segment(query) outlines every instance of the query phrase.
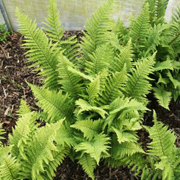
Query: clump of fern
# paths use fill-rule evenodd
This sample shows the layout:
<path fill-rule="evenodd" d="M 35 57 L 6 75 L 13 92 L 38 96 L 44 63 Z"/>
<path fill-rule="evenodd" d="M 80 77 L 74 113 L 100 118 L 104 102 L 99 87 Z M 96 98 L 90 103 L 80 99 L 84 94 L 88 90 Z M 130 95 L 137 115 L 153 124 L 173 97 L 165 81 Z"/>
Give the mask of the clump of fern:
<path fill-rule="evenodd" d="M 128 40 L 125 46 L 120 46 L 118 37 L 113 31 L 114 23 L 110 17 L 111 11 L 113 10 L 114 0 L 107 0 L 87 22 L 81 44 L 78 44 L 75 36 L 63 41 L 64 29 L 61 24 L 56 0 L 50 0 L 49 7 L 49 14 L 46 20 L 46 34 L 41 28 L 37 28 L 36 22 L 31 20 L 25 15 L 17 9 L 18 21 L 20 25 L 20 31 L 24 36 L 24 42 L 23 47 L 27 49 L 27 53 L 28 61 L 32 63 L 31 67 L 36 71 L 44 78 L 44 83 L 42 87 L 29 84 L 33 92 L 41 111 L 37 112 L 31 111 L 24 102 L 20 111 L 20 116 L 13 134 L 9 136 L 10 141 L 8 147 L 4 147 L 3 161 L 0 167 L 0 177 L 4 179 L 52 179 L 55 169 L 62 161 L 65 155 L 72 157 L 78 161 L 90 178 L 94 179 L 93 171 L 103 158 L 110 162 L 112 158 L 117 158 L 130 157 L 134 154 L 144 151 L 138 143 L 137 131 L 142 128 L 142 118 L 147 109 L 145 105 L 149 102 L 146 97 L 151 88 L 149 74 L 153 73 L 154 59 L 155 54 L 149 56 L 145 58 L 134 60 L 134 50 L 131 38 Z M 45 127 L 37 128 L 36 119 L 40 119 L 46 122 Z M 12 169 L 14 175 L 10 174 Z"/>
<path fill-rule="evenodd" d="M 172 98 L 176 101 L 180 93 L 180 84 L 179 71 L 180 67 L 179 56 L 180 52 L 179 48 L 180 36 L 180 9 L 179 7 L 175 10 L 170 23 L 165 22 L 165 13 L 168 1 L 166 0 L 146 0 L 143 7 L 142 11 L 136 20 L 134 17 L 128 28 L 124 26 L 121 20 L 116 24 L 113 31 L 118 35 L 119 40 L 122 45 L 126 44 L 129 38 L 131 38 L 135 54 L 135 59 L 144 58 L 149 56 L 156 52 L 155 62 L 156 62 L 154 71 L 153 76 L 154 81 L 153 86 L 154 94 L 158 101 L 161 106 L 169 110 L 169 104 Z"/>
<path fill-rule="evenodd" d="M 18 21 L 20 25 L 20 31 L 24 36 L 24 43 L 23 47 L 27 49 L 26 55 L 34 68 L 43 77 L 44 82 L 42 87 L 29 84 L 33 92 L 40 110 L 39 112 L 31 111 L 24 101 L 19 111 L 20 116 L 13 134 L 9 136 L 9 146 L 3 147 L 0 164 L 0 178 L 4 180 L 23 179 L 30 179 L 34 180 L 47 179 L 52 179 L 55 174 L 56 168 L 62 161 L 66 155 L 77 160 L 89 177 L 94 179 L 93 171 L 100 161 L 104 161 L 111 166 L 116 166 L 123 164 L 133 164 L 135 156 L 140 158 L 139 164 L 135 164 L 141 169 L 142 155 L 146 157 L 145 153 L 138 141 L 137 131 L 142 128 L 143 115 L 148 110 L 146 106 L 148 102 L 146 96 L 152 88 L 149 75 L 153 73 L 155 61 L 154 60 L 157 55 L 154 50 L 144 56 L 136 53 L 145 45 L 148 32 L 144 32 L 148 25 L 148 23 L 142 26 L 142 38 L 136 41 L 139 35 L 136 31 L 138 27 L 138 23 L 134 22 L 133 28 L 126 37 L 127 30 L 120 22 L 116 24 L 110 17 L 114 4 L 114 0 L 109 0 L 100 7 L 87 22 L 82 40 L 82 43 L 78 44 L 75 37 L 71 37 L 67 40 L 63 40 L 64 29 L 59 18 L 59 12 L 56 0 L 50 0 L 49 7 L 49 14 L 46 20 L 46 34 L 41 28 L 37 28 L 37 24 L 17 9 Z M 46 122 L 45 127 L 38 128 L 35 120 L 40 119 Z M 147 20 L 149 16 L 147 17 L 139 18 L 142 22 Z M 143 12 L 147 11 L 149 6 L 145 5 Z M 163 21 L 159 19 L 158 22 Z M 124 35 L 121 34 L 122 30 Z"/>
<path fill-rule="evenodd" d="M 31 179 L 36 180 L 47 180 L 52 179 L 55 175 L 55 171 L 57 167 L 62 161 L 67 153 L 68 153 L 68 149 L 64 146 L 58 146 L 55 141 L 57 132 L 61 126 L 63 119 L 58 121 L 57 123 L 51 124 L 46 124 L 46 126 L 39 128 L 36 120 L 40 118 L 36 112 L 30 112 L 30 108 L 26 104 L 24 101 L 22 101 L 18 120 L 15 129 L 13 129 L 13 133 L 9 135 L 9 142 L 8 146 L 0 145 L 0 179 L 3 180 Z"/>
<path fill-rule="evenodd" d="M 170 131 L 167 126 L 165 126 L 160 122 L 157 121 L 156 113 L 154 111 L 153 117 L 154 125 L 151 127 L 145 127 L 149 134 L 149 139 L 150 137 L 151 141 L 147 146 L 148 148 L 146 153 L 138 153 L 129 158 L 129 157 L 122 159 L 122 163 L 125 164 L 131 168 L 136 174 L 140 174 L 141 176 L 141 180 L 178 180 L 180 179 L 180 155 L 180 149 L 176 147 L 175 143 L 176 137 L 174 133 L 171 129 Z"/>

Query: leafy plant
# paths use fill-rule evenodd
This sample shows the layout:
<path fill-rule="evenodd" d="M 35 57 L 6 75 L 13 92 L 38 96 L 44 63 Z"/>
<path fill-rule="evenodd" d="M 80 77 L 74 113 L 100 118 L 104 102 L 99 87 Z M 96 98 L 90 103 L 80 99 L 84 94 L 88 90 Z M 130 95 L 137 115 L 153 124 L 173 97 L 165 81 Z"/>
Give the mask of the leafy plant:
<path fill-rule="evenodd" d="M 5 41 L 7 37 L 10 33 L 6 28 L 6 25 L 4 24 L 0 24 L 0 42 L 4 42 Z"/>
<path fill-rule="evenodd" d="M 180 35 L 179 31 L 180 27 L 179 25 L 180 19 L 179 6 L 175 11 L 172 17 L 172 21 L 167 24 L 164 17 L 167 5 L 167 0 L 146 0 L 144 4 L 143 9 L 139 16 L 131 21 L 130 27 L 126 28 L 120 20 L 115 26 L 113 31 L 117 35 L 119 40 L 122 45 L 126 44 L 128 39 L 131 38 L 132 40 L 132 44 L 134 49 L 135 59 L 144 58 L 155 53 L 156 51 L 155 62 L 155 70 L 153 74 L 152 78 L 155 79 L 153 86 L 154 94 L 158 101 L 160 105 L 169 110 L 169 104 L 172 98 L 176 100 L 180 94 L 180 89 L 179 68 L 180 70 L 179 53 L 180 53 L 179 48 Z"/>
<path fill-rule="evenodd" d="M 40 88 L 34 85 L 30 85 L 35 97 L 38 101 L 37 104 L 40 108 L 42 112 L 30 112 L 29 108 L 23 103 L 22 107 L 19 112 L 21 116 L 14 131 L 12 136 L 10 135 L 9 153 L 5 157 L 3 162 L 7 162 L 10 164 L 2 164 L 1 172 L 1 177 L 5 179 L 21 178 L 22 179 L 52 179 L 56 167 L 60 163 L 67 152 L 70 157 L 78 160 L 82 167 L 89 176 L 94 179 L 93 171 L 102 159 L 107 159 L 109 162 L 111 157 L 119 157 L 130 156 L 138 152 L 144 152 L 138 142 L 137 130 L 141 129 L 141 125 L 143 114 L 147 110 L 146 106 L 147 102 L 146 96 L 149 92 L 151 88 L 149 81 L 149 74 L 153 73 L 154 59 L 154 55 L 133 62 L 133 51 L 131 39 L 124 47 L 119 46 L 116 35 L 111 36 L 110 31 L 114 25 L 113 21 L 110 18 L 110 14 L 113 8 L 114 1 L 110 0 L 104 3 L 86 24 L 86 32 L 84 32 L 83 42 L 79 46 L 75 37 L 65 40 L 62 39 L 64 30 L 59 19 L 59 11 L 55 0 L 50 0 L 49 10 L 49 14 L 46 21 L 46 33 L 24 14 L 17 10 L 18 20 L 20 24 L 20 32 L 24 34 L 25 40 L 23 47 L 27 49 L 27 56 L 32 65 L 44 78 L 44 85 Z M 38 129 L 34 119 L 40 119 L 47 123 L 45 127 Z M 12 168 L 15 170 L 13 178 L 9 172 L 4 174 L 7 170 Z M 19 166 L 24 167 L 20 171 Z M 117 146 L 116 150 L 111 148 Z M 61 119 L 64 119 L 63 124 Z"/>
<path fill-rule="evenodd" d="M 154 120 L 154 125 L 151 127 L 145 127 L 146 129 L 149 133 L 149 137 L 151 140 L 151 142 L 147 144 L 148 148 L 146 155 L 143 153 L 136 154 L 129 158 L 129 157 L 123 159 L 122 162 L 126 164 L 130 167 L 131 167 L 134 172 L 135 170 L 137 174 L 141 174 L 141 179 L 144 180 L 154 180 L 158 179 L 167 180 L 179 180 L 180 178 L 180 160 L 179 158 L 180 152 L 179 148 L 176 147 L 175 142 L 176 138 L 175 134 L 160 122 L 157 121 L 156 113 L 154 111 L 154 116 L 153 114 Z"/>
<path fill-rule="evenodd" d="M 66 155 L 70 157 L 74 161 L 76 159 L 91 179 L 94 179 L 94 170 L 101 160 L 112 166 L 129 165 L 139 169 L 138 173 L 143 170 L 147 178 L 147 173 L 143 169 L 147 167 L 148 172 L 154 176 L 156 164 L 161 161 L 161 154 L 154 158 L 154 164 L 149 169 L 149 157 L 154 157 L 153 151 L 150 151 L 148 158 L 138 141 L 137 131 L 142 128 L 143 115 L 148 110 L 146 106 L 148 102 L 146 96 L 152 88 L 150 82 L 151 78 L 149 76 L 153 74 L 156 54 L 154 50 L 144 56 L 144 51 L 137 56 L 137 53 L 146 42 L 146 38 L 147 34 L 146 30 L 148 23 L 146 22 L 141 31 L 146 34 L 142 34 L 140 41 L 135 40 L 138 36 L 137 29 L 141 35 L 138 25 L 135 21 L 134 25 L 127 36 L 125 35 L 128 31 L 120 22 L 116 24 L 110 17 L 114 4 L 114 0 L 109 0 L 100 7 L 87 22 L 82 43 L 78 44 L 75 37 L 66 40 L 62 39 L 64 30 L 59 19 L 59 12 L 56 0 L 50 0 L 49 7 L 49 14 L 46 21 L 46 34 L 41 28 L 37 28 L 36 22 L 31 20 L 19 10 L 17 9 L 18 21 L 20 25 L 20 31 L 24 36 L 24 46 L 27 50 L 26 54 L 33 67 L 44 79 L 44 83 L 42 87 L 29 84 L 33 92 L 40 110 L 39 112 L 31 111 L 29 107 L 23 101 L 19 113 L 20 116 L 13 134 L 9 136 L 9 146 L 5 147 L 2 146 L 2 153 L 0 156 L 0 179 L 4 180 L 23 179 L 41 180 L 42 179 L 52 179 L 55 174 L 56 168 L 63 160 Z M 35 120 L 40 119 L 46 123 L 45 127 L 38 128 Z M 142 21 L 142 23 L 148 19 L 149 15 L 145 17 L 141 16 L 138 21 Z M 149 6 L 145 5 L 143 12 L 147 11 Z M 157 149 L 151 143 L 149 149 Z M 162 166 L 158 168 L 164 172 Z M 141 168 L 144 161 L 146 165 Z M 161 178 L 161 172 L 157 171 Z M 153 141 L 154 139 L 154 135 L 151 135 Z M 138 159 L 138 163 L 134 163 Z M 148 159 L 143 159 L 142 156 Z M 124 35 L 121 34 L 122 30 Z"/>

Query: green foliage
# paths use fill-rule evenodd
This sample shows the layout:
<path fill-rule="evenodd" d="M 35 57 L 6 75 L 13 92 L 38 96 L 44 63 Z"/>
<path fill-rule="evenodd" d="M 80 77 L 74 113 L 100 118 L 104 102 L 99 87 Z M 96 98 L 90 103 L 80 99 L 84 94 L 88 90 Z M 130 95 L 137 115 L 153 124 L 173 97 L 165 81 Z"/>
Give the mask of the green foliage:
<path fill-rule="evenodd" d="M 142 179 L 151 179 L 155 180 L 161 177 L 165 180 L 178 176 L 179 161 L 178 150 L 174 145 L 175 135 L 154 118 L 154 127 L 146 127 L 153 142 L 148 144 L 148 151 L 143 150 L 139 142 L 138 131 L 142 129 L 143 115 L 148 110 L 146 106 L 148 102 L 146 95 L 153 89 L 151 83 L 153 77 L 157 85 L 154 89 L 161 105 L 167 108 L 171 97 L 170 91 L 164 91 L 162 98 L 158 86 L 166 88 L 169 82 L 176 90 L 179 86 L 178 79 L 178 73 L 174 73 L 174 69 L 178 70 L 178 61 L 174 61 L 173 50 L 178 39 L 177 23 L 172 28 L 163 22 L 165 4 L 163 0 L 154 2 L 154 16 L 152 16 L 153 3 L 145 4 L 142 12 L 137 19 L 132 22 L 129 31 L 119 19 L 117 25 L 110 17 L 115 0 L 107 0 L 87 22 L 80 46 L 74 38 L 63 40 L 64 29 L 59 19 L 59 12 L 56 0 L 49 0 L 49 14 L 46 20 L 46 34 L 41 28 L 37 28 L 36 22 L 31 20 L 17 9 L 18 21 L 20 25 L 20 32 L 24 34 L 25 38 L 24 46 L 27 50 L 27 56 L 33 67 L 40 72 L 44 79 L 44 83 L 42 87 L 29 84 L 40 108 L 39 112 L 31 111 L 24 101 L 21 102 L 17 124 L 9 138 L 9 146 L 0 146 L 3 153 L 0 156 L 0 179 L 18 179 L 47 180 L 54 178 L 57 167 L 67 154 L 72 160 L 76 159 L 91 179 L 95 179 L 93 171 L 102 160 L 112 167 L 126 165 L 138 174 L 142 174 Z M 35 122 L 40 119 L 45 122 L 46 126 L 39 128 Z"/>
<path fill-rule="evenodd" d="M 128 38 L 132 38 L 132 46 L 134 50 L 134 56 L 133 60 L 137 61 L 139 59 L 147 58 L 155 53 L 155 67 L 154 72 L 152 77 L 155 81 L 152 84 L 154 88 L 155 95 L 160 105 L 169 110 L 169 104 L 172 98 L 176 100 L 180 94 L 179 77 L 178 79 L 179 69 L 179 65 L 175 66 L 172 64 L 179 64 L 179 57 L 180 29 L 180 25 L 179 21 L 180 15 L 180 9 L 178 6 L 172 17 L 172 20 L 168 25 L 165 21 L 165 13 L 167 5 L 168 0 L 146 0 L 143 7 L 142 11 L 137 18 L 130 22 L 130 27 L 126 28 L 120 20 L 113 29 L 113 31 L 117 36 L 121 45 L 125 46 Z M 166 93 L 160 94 L 163 88 Z"/>
<path fill-rule="evenodd" d="M 6 29 L 6 25 L 4 24 L 0 24 L 0 42 L 5 42 L 6 39 L 9 34 L 10 36 L 10 32 Z"/>
<path fill-rule="evenodd" d="M 123 164 L 127 164 L 130 168 L 138 174 L 141 174 L 141 179 L 144 180 L 152 180 L 150 179 L 157 180 L 161 179 L 164 180 L 178 180 L 179 178 L 179 170 L 180 166 L 179 155 L 180 150 L 176 147 L 175 142 L 176 138 L 175 134 L 160 122 L 157 121 L 156 113 L 154 111 L 153 119 L 154 117 L 154 125 L 151 127 L 145 127 L 149 134 L 149 137 L 152 141 L 147 145 L 148 149 L 146 153 L 147 154 L 146 156 L 143 152 L 135 154 L 132 156 L 121 159 L 121 163 Z"/>

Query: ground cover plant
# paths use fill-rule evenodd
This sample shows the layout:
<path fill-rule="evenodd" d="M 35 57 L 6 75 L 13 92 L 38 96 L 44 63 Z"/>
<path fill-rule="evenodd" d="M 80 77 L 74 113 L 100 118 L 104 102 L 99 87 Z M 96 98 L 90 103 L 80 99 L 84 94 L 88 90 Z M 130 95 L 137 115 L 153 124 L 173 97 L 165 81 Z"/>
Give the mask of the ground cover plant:
<path fill-rule="evenodd" d="M 179 158 L 178 153 L 179 149 L 174 146 L 175 138 L 173 133 L 156 120 L 156 116 L 154 114 L 154 127 L 146 127 L 152 141 L 149 145 L 149 149 L 146 153 L 138 142 L 137 130 L 142 129 L 143 114 L 148 110 L 146 106 L 148 102 L 146 96 L 151 89 L 149 74 L 153 73 L 156 53 L 149 54 L 149 56 L 139 58 L 135 56 L 132 39 L 129 39 L 125 45 L 120 45 L 116 34 L 112 31 L 114 24 L 110 18 L 110 12 L 112 11 L 114 1 L 110 0 L 105 3 L 93 16 L 87 23 L 83 38 L 79 48 L 76 40 L 72 37 L 67 40 L 61 40 L 63 35 L 64 31 L 59 20 L 59 15 L 56 2 L 52 0 L 50 2 L 49 14 L 46 24 L 48 33 L 46 34 L 40 29 L 36 28 L 36 23 L 32 21 L 26 16 L 18 10 L 17 11 L 20 30 L 25 36 L 25 40 L 24 47 L 27 48 L 27 55 L 34 68 L 40 72 L 44 79 L 43 88 L 29 84 L 37 101 L 37 105 L 41 108 L 40 112 L 31 111 L 23 100 L 19 112 L 19 119 L 13 134 L 9 136 L 9 146 L 5 147 L 1 146 L 1 179 L 51 179 L 55 174 L 54 172 L 65 156 L 69 156 L 72 160 L 77 159 L 87 174 L 94 180 L 93 170 L 102 160 L 111 166 L 127 165 L 140 174 L 142 173 L 141 179 L 178 179 Z M 46 122 L 45 127 L 38 128 L 36 121 L 40 119 Z"/>
<path fill-rule="evenodd" d="M 168 1 L 164 0 L 146 0 L 144 4 L 143 9 L 140 15 L 136 18 L 132 18 L 132 19 L 128 28 L 124 26 L 121 19 L 114 29 L 115 34 L 117 34 L 120 41 L 122 45 L 126 44 L 129 38 L 131 37 L 134 51 L 135 59 L 146 57 L 156 52 L 154 73 L 153 77 L 154 81 L 153 87 L 155 97 L 157 98 L 160 105 L 165 108 L 169 109 L 169 104 L 172 98 L 175 102 L 180 94 L 180 87 L 179 70 L 180 66 L 179 57 L 180 49 L 179 51 L 180 32 L 179 34 L 180 24 L 180 11 L 179 7 L 176 8 L 172 17 L 172 19 L 168 24 L 165 20 L 165 13 Z"/>

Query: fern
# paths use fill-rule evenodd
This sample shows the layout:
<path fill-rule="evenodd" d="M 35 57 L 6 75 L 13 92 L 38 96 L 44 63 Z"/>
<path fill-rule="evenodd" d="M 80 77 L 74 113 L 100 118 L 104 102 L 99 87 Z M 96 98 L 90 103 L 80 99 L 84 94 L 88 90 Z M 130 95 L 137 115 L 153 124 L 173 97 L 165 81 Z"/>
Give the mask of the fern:
<path fill-rule="evenodd" d="M 149 81 L 150 80 L 147 75 L 153 72 L 153 68 L 152 68 L 155 62 L 154 61 L 154 56 L 152 56 L 147 59 L 143 59 L 143 60 L 138 62 L 135 64 L 136 68 L 136 69 L 133 70 L 132 74 L 129 79 L 127 83 L 125 89 L 124 87 L 124 92 L 126 95 L 127 96 L 132 97 L 135 99 L 136 99 L 141 102 L 145 102 L 146 103 L 145 95 L 148 93 L 151 88 Z"/>
<path fill-rule="evenodd" d="M 162 86 L 158 86 L 158 88 L 154 88 L 154 92 L 156 92 L 154 94 L 155 96 L 158 100 L 160 105 L 165 108 L 168 109 L 169 109 L 169 104 L 171 100 L 172 96 L 171 98 L 171 92 L 165 91 L 164 87 Z"/>
<path fill-rule="evenodd" d="M 36 24 L 19 11 L 17 11 L 19 21 L 21 26 L 20 30 L 25 36 L 25 46 L 29 60 L 45 79 L 42 88 L 29 84 L 40 108 L 40 112 L 31 112 L 29 107 L 22 101 L 19 113 L 19 119 L 15 128 L 10 136 L 9 153 L 13 161 L 21 167 L 17 174 L 17 179 L 48 180 L 54 177 L 57 166 L 62 163 L 63 159 L 68 155 L 72 160 L 76 159 L 91 179 L 95 179 L 93 172 L 96 167 L 102 160 L 114 167 L 125 164 L 138 174 L 142 175 L 142 179 L 154 180 L 161 178 L 168 180 L 178 175 L 179 163 L 173 164 L 178 159 L 176 150 L 168 154 L 165 148 L 172 145 L 174 135 L 155 121 L 155 126 L 147 128 L 153 141 L 148 145 L 149 151 L 145 152 L 139 143 L 138 131 L 142 129 L 143 115 L 148 110 L 146 106 L 148 101 L 146 95 L 154 88 L 161 105 L 168 107 L 170 95 L 167 89 L 173 87 L 178 93 L 179 83 L 178 72 L 180 68 L 178 64 L 178 52 L 177 45 L 179 41 L 178 30 L 178 23 L 174 21 L 172 27 L 164 23 L 163 17 L 164 15 L 165 1 L 159 0 L 144 4 L 142 12 L 137 19 L 132 22 L 130 28 L 125 27 L 120 20 L 116 25 L 110 17 L 115 0 L 107 0 L 87 22 L 81 44 L 78 44 L 74 37 L 63 40 L 64 29 L 59 18 L 59 12 L 56 0 L 49 0 L 49 14 L 46 21 L 47 29 L 47 35 L 40 29 L 36 28 Z M 42 119 L 46 123 L 44 127 L 37 128 L 36 119 Z M 159 91 L 163 84 L 165 89 L 163 98 L 159 97 Z M 169 158 L 173 159 L 173 163 L 169 162 Z M 161 140 L 163 144 L 157 145 Z M 168 164 L 167 168 L 162 164 Z M 167 171 L 172 172 L 168 176 Z M 154 79 L 155 83 L 150 82 Z M 3 156 L 7 157 L 6 152 Z"/>
<path fill-rule="evenodd" d="M 54 91 L 50 91 L 44 88 L 39 88 L 33 85 L 31 85 L 32 90 L 35 95 L 35 97 L 39 100 L 38 105 L 43 109 L 45 113 L 48 113 L 48 120 L 45 121 L 50 122 L 56 122 L 61 119 L 64 118 L 68 118 L 66 119 L 71 120 L 71 117 L 74 109 L 71 103 L 72 102 L 68 95 L 63 95 L 61 91 L 58 92 L 58 93 Z"/>
<path fill-rule="evenodd" d="M 27 49 L 29 49 L 28 50 L 26 54 L 29 58 L 27 59 L 34 64 L 31 65 L 36 68 L 34 69 L 37 71 L 43 69 L 43 71 L 40 71 L 40 75 L 44 76 L 45 78 L 45 83 L 46 87 L 52 88 L 57 88 L 59 87 L 57 81 L 58 74 L 57 71 L 57 66 L 59 50 L 56 46 L 57 45 L 53 45 L 51 41 L 50 41 L 42 30 L 37 28 L 37 26 L 35 22 L 31 20 L 17 9 L 16 13 L 18 17 L 18 21 L 21 26 L 20 31 L 25 37 L 25 42 L 23 47 Z M 39 65 L 38 67 L 36 66 Z"/>
<path fill-rule="evenodd" d="M 83 42 L 81 45 L 82 52 L 85 59 L 85 60 L 89 60 L 89 55 L 95 52 L 96 48 L 101 45 L 102 45 L 107 42 L 106 33 L 110 30 L 112 29 L 112 22 L 109 16 L 112 10 L 114 2 L 114 0 L 109 0 L 103 4 L 97 11 L 97 12 L 93 14 L 91 19 L 87 20 L 87 22 L 85 28 L 85 30 L 88 32 L 84 32 L 84 35 L 86 35 L 82 38 Z"/>
<path fill-rule="evenodd" d="M 80 157 L 78 162 L 82 165 L 82 167 L 86 173 L 87 173 L 90 178 L 94 180 L 95 178 L 94 179 L 94 174 L 93 172 L 96 166 L 96 164 L 95 160 L 91 157 L 89 156 L 91 155 L 85 154 L 81 157 Z"/>
<path fill-rule="evenodd" d="M 55 42 L 59 44 L 57 45 L 63 49 L 63 54 L 68 57 L 68 58 L 70 61 L 74 61 L 75 57 L 79 54 L 77 50 L 77 41 L 75 37 L 70 37 L 69 39 L 63 40 L 62 40 L 64 33 L 64 28 L 60 20 L 60 13 L 57 5 L 57 1 L 55 0 L 50 0 L 49 3 L 49 14 L 45 24 L 47 27 L 48 28 L 44 28 L 47 32 L 48 37 Z"/>
<path fill-rule="evenodd" d="M 140 47 L 144 45 L 145 43 L 146 37 L 148 36 L 149 22 L 149 6 L 150 5 L 146 4 L 145 5 L 142 12 L 139 16 L 135 22 L 133 22 L 130 32 L 132 39 L 132 40 L 135 44 L 140 46 Z"/>
<path fill-rule="evenodd" d="M 0 168 L 0 178 L 3 180 L 15 180 L 19 177 L 18 176 L 20 165 L 15 158 L 10 155 L 6 155 L 8 156 L 2 160 Z"/>

